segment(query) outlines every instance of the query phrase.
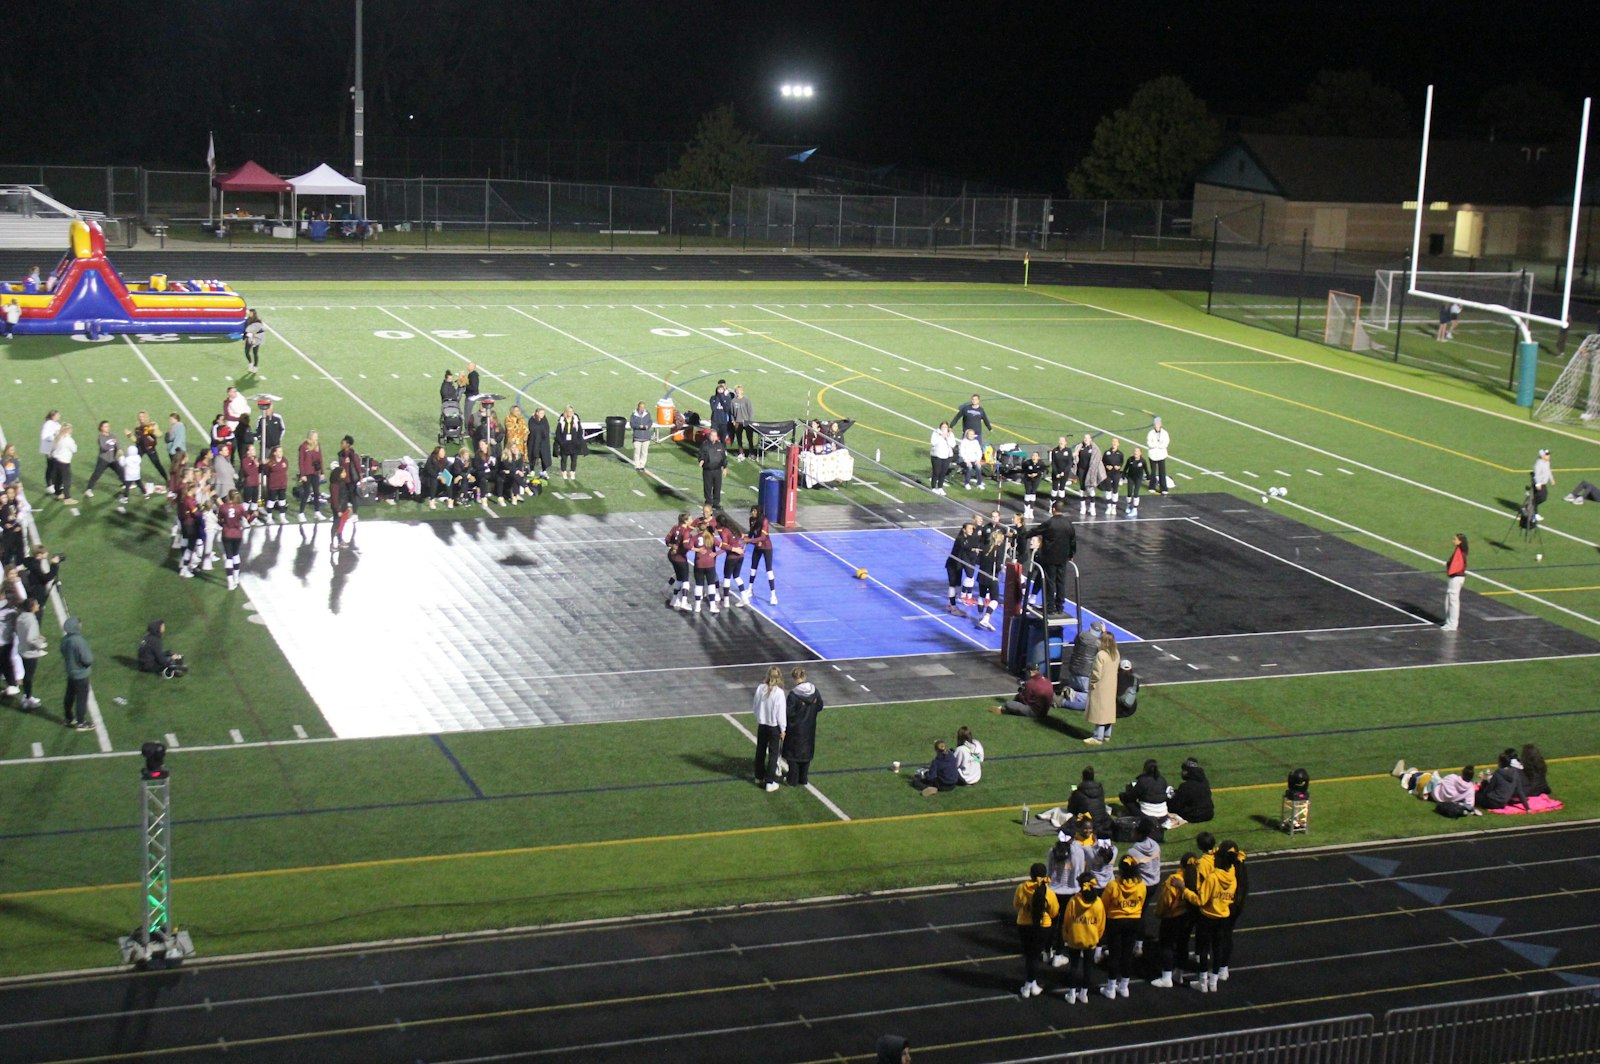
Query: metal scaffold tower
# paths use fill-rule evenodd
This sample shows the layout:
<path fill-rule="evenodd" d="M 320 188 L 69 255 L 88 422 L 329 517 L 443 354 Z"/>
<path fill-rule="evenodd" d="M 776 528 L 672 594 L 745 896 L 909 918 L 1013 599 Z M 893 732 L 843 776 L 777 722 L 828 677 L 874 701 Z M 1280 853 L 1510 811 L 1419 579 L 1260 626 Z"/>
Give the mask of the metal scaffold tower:
<path fill-rule="evenodd" d="M 145 965 L 175 965 L 194 951 L 190 936 L 172 923 L 170 901 L 172 851 L 170 773 L 163 765 L 167 747 L 160 742 L 146 742 L 141 749 L 145 762 L 140 782 L 142 857 L 142 919 L 139 928 L 118 940 L 125 963 Z"/>

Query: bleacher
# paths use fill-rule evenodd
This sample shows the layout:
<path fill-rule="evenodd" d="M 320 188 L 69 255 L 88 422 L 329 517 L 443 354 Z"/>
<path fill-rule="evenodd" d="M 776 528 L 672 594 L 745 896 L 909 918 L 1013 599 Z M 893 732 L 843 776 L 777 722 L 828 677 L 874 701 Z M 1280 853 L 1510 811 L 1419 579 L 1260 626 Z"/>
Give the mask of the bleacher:
<path fill-rule="evenodd" d="M 68 226 L 73 219 L 96 220 L 105 225 L 107 216 L 99 212 L 78 211 L 54 199 L 36 186 L 24 184 L 0 184 L 0 249 L 39 249 L 57 252 L 68 243 Z"/>

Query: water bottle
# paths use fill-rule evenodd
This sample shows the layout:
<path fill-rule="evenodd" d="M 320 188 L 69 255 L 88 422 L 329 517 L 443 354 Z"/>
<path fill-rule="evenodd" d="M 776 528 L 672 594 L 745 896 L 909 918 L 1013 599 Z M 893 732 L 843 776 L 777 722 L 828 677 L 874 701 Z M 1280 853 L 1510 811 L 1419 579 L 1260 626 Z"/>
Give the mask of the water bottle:
<path fill-rule="evenodd" d="M 1025 829 L 1029 823 L 1030 809 L 1028 804 L 1024 803 L 1022 807 L 1022 823 Z"/>

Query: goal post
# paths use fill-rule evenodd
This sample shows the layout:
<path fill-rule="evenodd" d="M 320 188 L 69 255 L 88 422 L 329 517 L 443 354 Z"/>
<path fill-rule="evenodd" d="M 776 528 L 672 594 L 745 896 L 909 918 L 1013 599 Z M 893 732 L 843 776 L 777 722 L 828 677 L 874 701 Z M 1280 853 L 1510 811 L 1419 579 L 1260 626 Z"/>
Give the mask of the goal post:
<path fill-rule="evenodd" d="M 1532 311 L 1533 275 L 1528 271 L 1505 272 L 1485 271 L 1415 271 L 1413 288 L 1420 294 L 1432 295 L 1444 301 L 1462 301 L 1500 306 L 1524 314 Z M 1406 289 L 1408 273 L 1405 269 L 1380 269 L 1375 271 L 1374 292 L 1367 309 L 1366 322 L 1369 327 L 1384 330 L 1398 326 L 1399 296 Z"/>
<path fill-rule="evenodd" d="M 1365 351 L 1373 348 L 1361 319 L 1362 299 L 1357 294 L 1335 290 L 1328 291 L 1323 342 L 1328 345 L 1355 351 Z"/>

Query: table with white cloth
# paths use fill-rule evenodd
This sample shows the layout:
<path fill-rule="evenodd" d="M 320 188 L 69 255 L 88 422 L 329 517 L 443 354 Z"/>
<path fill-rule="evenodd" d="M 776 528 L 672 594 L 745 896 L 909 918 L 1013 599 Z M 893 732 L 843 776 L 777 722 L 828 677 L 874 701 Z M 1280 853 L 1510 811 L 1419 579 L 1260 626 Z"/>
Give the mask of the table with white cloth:
<path fill-rule="evenodd" d="M 850 451 L 840 449 L 829 453 L 801 452 L 799 456 L 799 469 L 801 484 L 806 487 L 836 482 L 847 482 L 853 479 L 854 462 Z"/>

